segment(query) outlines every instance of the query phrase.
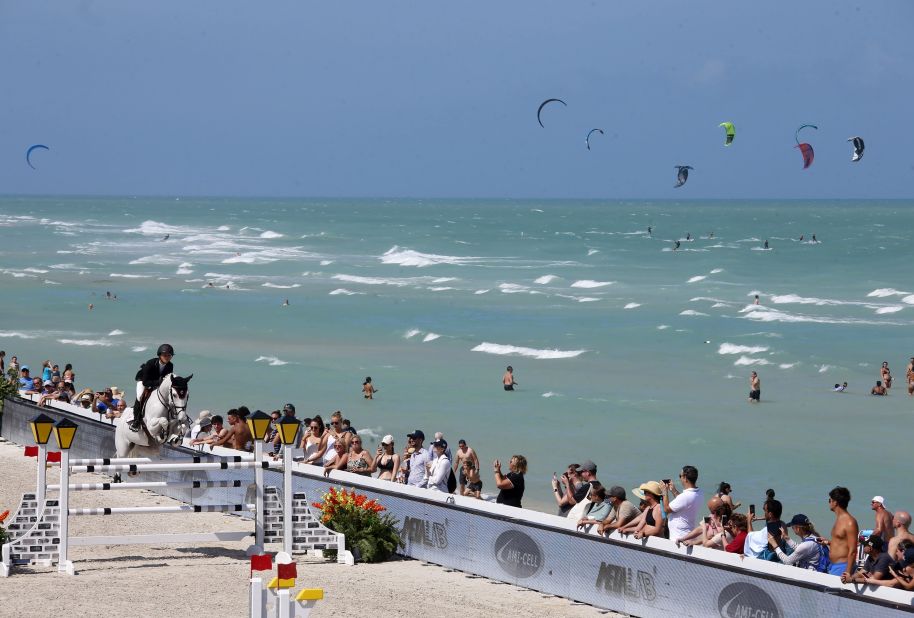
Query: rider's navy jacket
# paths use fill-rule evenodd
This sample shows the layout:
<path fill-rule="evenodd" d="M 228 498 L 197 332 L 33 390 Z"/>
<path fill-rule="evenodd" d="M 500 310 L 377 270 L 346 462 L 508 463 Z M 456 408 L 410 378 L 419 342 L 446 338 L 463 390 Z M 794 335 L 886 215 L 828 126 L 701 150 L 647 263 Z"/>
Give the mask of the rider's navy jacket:
<path fill-rule="evenodd" d="M 159 366 L 159 359 L 156 357 L 151 359 L 142 365 L 136 375 L 135 379 L 142 382 L 144 387 L 155 389 L 160 385 L 163 377 L 173 372 L 173 365 L 170 361 L 165 364 L 160 373 Z"/>

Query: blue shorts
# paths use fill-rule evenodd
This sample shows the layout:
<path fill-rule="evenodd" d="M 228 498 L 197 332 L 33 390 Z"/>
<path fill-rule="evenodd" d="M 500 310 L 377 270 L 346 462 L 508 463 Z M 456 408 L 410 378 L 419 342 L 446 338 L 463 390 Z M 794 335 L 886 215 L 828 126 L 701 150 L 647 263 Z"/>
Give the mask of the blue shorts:
<path fill-rule="evenodd" d="M 830 563 L 828 569 L 828 574 L 840 576 L 846 571 L 847 566 L 847 562 L 841 562 L 839 563 Z"/>

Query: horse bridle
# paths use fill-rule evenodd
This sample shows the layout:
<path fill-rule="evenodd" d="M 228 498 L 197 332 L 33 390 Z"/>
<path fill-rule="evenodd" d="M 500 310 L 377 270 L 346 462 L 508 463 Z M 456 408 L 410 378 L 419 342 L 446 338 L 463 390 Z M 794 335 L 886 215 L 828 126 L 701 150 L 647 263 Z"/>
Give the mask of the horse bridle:
<path fill-rule="evenodd" d="M 156 389 L 157 397 L 162 405 L 168 412 L 168 421 L 176 420 L 180 412 L 184 412 L 185 414 L 189 403 L 189 390 L 187 391 L 184 400 L 184 405 L 179 406 L 175 403 L 177 390 L 172 386 L 170 387 L 171 395 L 171 401 L 165 401 L 159 389 Z M 172 409 L 175 412 L 173 417 L 171 413 Z"/>

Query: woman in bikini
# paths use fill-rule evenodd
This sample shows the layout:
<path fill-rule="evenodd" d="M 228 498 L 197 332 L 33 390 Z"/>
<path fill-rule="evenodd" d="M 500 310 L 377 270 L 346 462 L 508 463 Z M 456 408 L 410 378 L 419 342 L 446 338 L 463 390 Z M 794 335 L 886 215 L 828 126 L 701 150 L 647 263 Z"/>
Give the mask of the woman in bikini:
<path fill-rule="evenodd" d="M 394 440 L 392 435 L 388 434 L 382 440 L 371 468 L 370 472 L 380 471 L 377 480 L 396 481 L 395 471 L 398 471 L 400 466 L 400 456 L 395 452 L 394 445 Z"/>
<path fill-rule="evenodd" d="M 892 378 L 890 370 L 887 361 L 882 362 L 881 372 L 882 382 L 886 389 L 890 389 L 892 384 Z"/>
<path fill-rule="evenodd" d="M 372 472 L 373 461 L 371 456 L 368 451 L 362 448 L 362 442 L 361 437 L 356 435 L 350 441 L 350 447 L 346 464 L 346 470 L 352 473 L 370 476 Z"/>
<path fill-rule="evenodd" d="M 371 377 L 366 377 L 363 383 L 363 395 L 365 399 L 373 399 L 373 394 L 378 391 L 373 386 Z"/>
<path fill-rule="evenodd" d="M 662 536 L 664 523 L 662 513 L 661 496 L 663 489 L 660 483 L 655 481 L 648 481 L 632 491 L 632 493 L 647 503 L 646 508 L 630 523 L 623 528 L 619 529 L 620 533 L 625 535 L 634 533 L 636 539 L 651 536 Z"/>

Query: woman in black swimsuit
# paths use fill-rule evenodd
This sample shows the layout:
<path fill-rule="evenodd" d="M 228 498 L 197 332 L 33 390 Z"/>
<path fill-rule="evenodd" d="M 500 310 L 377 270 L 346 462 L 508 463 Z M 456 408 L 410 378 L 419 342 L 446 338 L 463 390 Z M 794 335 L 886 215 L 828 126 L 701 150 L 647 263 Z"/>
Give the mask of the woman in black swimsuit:
<path fill-rule="evenodd" d="M 388 434 L 382 440 L 370 472 L 381 471 L 377 478 L 380 480 L 396 481 L 396 472 L 400 466 L 400 456 L 395 452 L 393 436 Z"/>
<path fill-rule="evenodd" d="M 647 507 L 629 524 L 619 531 L 623 534 L 634 534 L 637 539 L 649 536 L 662 536 L 664 524 L 661 509 L 661 495 L 663 490 L 661 484 L 655 481 L 649 481 L 632 490 L 633 494 L 647 502 Z"/>

